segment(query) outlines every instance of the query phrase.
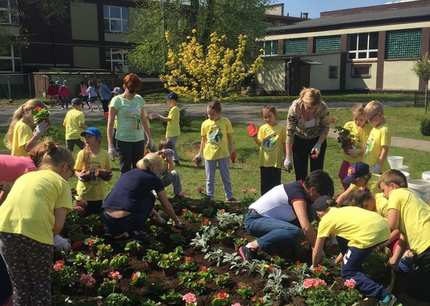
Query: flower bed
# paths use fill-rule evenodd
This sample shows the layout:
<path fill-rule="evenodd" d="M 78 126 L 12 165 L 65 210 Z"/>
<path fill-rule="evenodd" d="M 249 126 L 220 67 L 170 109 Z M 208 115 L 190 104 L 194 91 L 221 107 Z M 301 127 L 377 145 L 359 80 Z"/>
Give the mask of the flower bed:
<path fill-rule="evenodd" d="M 236 253 L 236 248 L 251 239 L 243 230 L 243 212 L 253 198 L 249 196 L 242 204 L 234 208 L 212 203 L 204 199 L 198 200 L 185 200 L 174 203 L 177 212 L 187 224 L 186 230 L 179 231 L 168 225 L 161 227 L 148 223 L 146 235 L 142 241 L 128 241 L 112 243 L 103 237 L 102 225 L 98 216 L 81 217 L 76 211 L 68 216 L 64 233 L 73 243 L 73 251 L 68 254 L 56 254 L 56 261 L 53 267 L 53 279 L 54 301 L 56 305 L 217 305 L 284 305 L 288 303 L 295 305 L 350 305 L 362 300 L 352 279 L 345 282 L 340 278 L 338 269 L 318 267 L 311 272 L 306 263 L 291 263 L 278 256 L 245 262 Z M 309 252 L 309 248 L 304 244 L 302 248 Z"/>

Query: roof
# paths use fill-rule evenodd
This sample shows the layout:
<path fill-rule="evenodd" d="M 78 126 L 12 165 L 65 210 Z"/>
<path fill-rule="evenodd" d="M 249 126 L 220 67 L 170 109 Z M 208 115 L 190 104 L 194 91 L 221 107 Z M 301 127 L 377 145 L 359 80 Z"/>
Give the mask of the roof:
<path fill-rule="evenodd" d="M 388 6 L 386 11 L 379 11 L 356 14 L 347 14 L 339 16 L 324 16 L 317 19 L 313 19 L 297 23 L 293 25 L 274 27 L 268 28 L 267 32 L 271 34 L 280 33 L 293 33 L 309 31 L 317 29 L 340 28 L 345 28 L 359 25 L 357 24 L 382 23 L 386 23 L 396 21 L 406 21 L 409 19 L 414 19 L 414 21 L 421 20 L 430 20 L 430 4 L 422 7 L 413 7 L 401 9 L 396 8 L 390 9 Z"/>

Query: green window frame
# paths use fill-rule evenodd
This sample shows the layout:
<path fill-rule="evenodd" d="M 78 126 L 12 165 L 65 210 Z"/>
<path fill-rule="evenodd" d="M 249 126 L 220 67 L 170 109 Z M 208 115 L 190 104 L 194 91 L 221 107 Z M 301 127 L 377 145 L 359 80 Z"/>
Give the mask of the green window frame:
<path fill-rule="evenodd" d="M 300 38 L 298 39 L 288 39 L 284 41 L 284 53 L 285 55 L 306 54 L 308 53 L 308 39 L 306 38 Z"/>
<path fill-rule="evenodd" d="M 264 56 L 271 56 L 278 55 L 278 41 L 276 40 L 273 40 L 269 41 L 264 41 L 263 44 Z"/>
<path fill-rule="evenodd" d="M 386 42 L 385 59 L 412 59 L 419 58 L 421 54 L 421 49 L 422 33 L 421 29 L 414 29 L 412 30 L 407 30 L 391 31 L 386 33 Z"/>
<path fill-rule="evenodd" d="M 326 36 L 322 37 L 316 37 L 314 41 L 315 41 L 315 53 L 322 53 L 337 52 L 341 50 L 341 45 L 340 36 Z"/>

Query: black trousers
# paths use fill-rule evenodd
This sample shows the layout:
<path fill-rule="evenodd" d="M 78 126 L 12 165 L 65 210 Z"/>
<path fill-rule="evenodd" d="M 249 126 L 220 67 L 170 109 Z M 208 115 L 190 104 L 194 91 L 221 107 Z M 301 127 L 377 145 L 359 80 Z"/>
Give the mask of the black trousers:
<path fill-rule="evenodd" d="M 73 151 L 75 145 L 79 147 L 81 149 L 83 149 L 85 145 L 83 141 L 79 139 L 69 139 L 71 140 L 66 140 L 66 144 L 67 148 L 70 152 L 74 152 Z"/>
<path fill-rule="evenodd" d="M 293 149 L 293 160 L 296 178 L 296 180 L 304 180 L 308 174 L 308 165 L 310 159 L 310 168 L 311 172 L 316 170 L 323 169 L 324 165 L 324 161 L 327 144 L 325 140 L 321 147 L 319 157 L 315 159 L 310 158 L 310 154 L 312 149 L 317 142 L 319 138 L 309 139 L 305 139 L 295 136 L 292 151 Z"/>
<path fill-rule="evenodd" d="M 280 185 L 281 183 L 281 170 L 280 168 L 270 167 L 260 167 L 260 181 L 261 195 L 265 194 L 267 192 L 274 187 Z"/>
<path fill-rule="evenodd" d="M 109 112 L 109 104 L 110 100 L 104 100 L 102 99 L 101 101 L 103 110 L 105 114 L 106 113 Z"/>
<path fill-rule="evenodd" d="M 135 167 L 136 163 L 144 156 L 145 142 L 144 140 L 135 142 L 126 142 L 118 140 L 117 143 L 119 155 L 120 169 L 121 173 L 125 173 Z"/>
<path fill-rule="evenodd" d="M 2 256 L 0 254 L 0 305 L 2 305 L 11 297 L 13 292 L 12 287 L 12 285 L 9 276 L 6 265 Z"/>
<path fill-rule="evenodd" d="M 85 213 L 88 215 L 93 214 L 100 214 L 102 211 L 102 207 L 103 201 L 101 200 L 97 200 L 99 201 L 87 201 L 87 205 L 85 209 Z"/>
<path fill-rule="evenodd" d="M 413 261 L 413 271 L 409 272 L 405 277 L 405 289 L 407 293 L 413 297 L 426 302 L 430 302 L 430 293 L 428 283 L 429 278 L 430 280 L 430 248 L 420 254 L 416 256 Z"/>

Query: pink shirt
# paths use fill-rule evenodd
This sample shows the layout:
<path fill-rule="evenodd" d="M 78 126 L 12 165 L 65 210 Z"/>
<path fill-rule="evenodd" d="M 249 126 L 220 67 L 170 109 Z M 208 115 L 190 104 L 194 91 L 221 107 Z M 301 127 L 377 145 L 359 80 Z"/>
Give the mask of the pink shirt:
<path fill-rule="evenodd" d="M 6 183 L 4 182 L 10 183 L 14 182 L 18 177 L 28 172 L 36 170 L 36 167 L 30 157 L 12 156 L 10 155 L 0 154 L 0 183 Z"/>

